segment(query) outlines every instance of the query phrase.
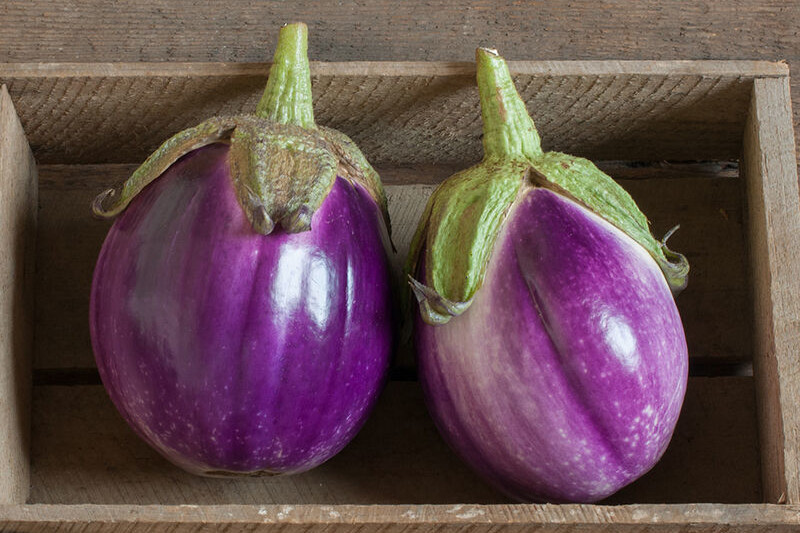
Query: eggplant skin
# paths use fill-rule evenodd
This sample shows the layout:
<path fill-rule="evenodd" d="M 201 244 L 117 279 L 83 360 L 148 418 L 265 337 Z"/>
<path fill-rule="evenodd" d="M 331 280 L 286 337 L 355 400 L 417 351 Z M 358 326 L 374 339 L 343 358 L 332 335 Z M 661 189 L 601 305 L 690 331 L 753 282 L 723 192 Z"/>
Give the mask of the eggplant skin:
<path fill-rule="evenodd" d="M 664 275 L 646 250 L 609 223 L 574 202 L 545 188 L 530 189 L 513 205 L 495 243 L 483 283 L 467 311 L 441 326 L 430 326 L 417 317 L 416 340 L 420 380 L 434 421 L 450 446 L 485 479 L 516 500 L 546 502 L 595 502 L 608 496 L 648 471 L 661 457 L 670 441 L 684 397 L 688 373 L 688 355 L 682 324 Z"/>
<path fill-rule="evenodd" d="M 392 310 L 384 225 L 378 206 L 363 188 L 339 177 L 313 217 L 311 231 L 290 234 L 278 229 L 266 236 L 255 233 L 239 205 L 230 178 L 227 144 L 213 144 L 186 155 L 143 191 L 114 222 L 100 253 L 93 279 L 90 313 L 92 343 L 102 381 L 118 411 L 140 436 L 173 463 L 193 473 L 212 475 L 297 473 L 315 467 L 341 450 L 363 425 L 386 380 L 392 347 Z"/>

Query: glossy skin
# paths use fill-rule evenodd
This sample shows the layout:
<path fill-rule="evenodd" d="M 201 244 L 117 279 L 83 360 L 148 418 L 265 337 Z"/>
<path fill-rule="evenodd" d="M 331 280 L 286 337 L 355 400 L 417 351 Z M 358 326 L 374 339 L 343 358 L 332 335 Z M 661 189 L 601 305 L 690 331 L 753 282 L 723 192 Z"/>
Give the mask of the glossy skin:
<path fill-rule="evenodd" d="M 96 266 L 92 288 L 90 318 L 93 346 L 103 383 L 118 410 L 138 434 L 172 462 L 192 472 L 213 475 L 232 473 L 292 473 L 307 470 L 334 456 L 356 434 L 373 407 L 386 378 L 391 350 L 391 315 L 388 265 L 384 249 L 385 230 L 376 204 L 361 187 L 338 178 L 325 202 L 313 216 L 311 231 L 288 235 L 279 229 L 266 237 L 253 231 L 238 204 L 228 174 L 227 145 L 218 144 L 197 150 L 179 161 L 140 194 L 119 217 L 108 234 Z"/>
<path fill-rule="evenodd" d="M 497 238 L 484 282 L 467 311 L 444 326 L 431 326 L 418 321 L 416 336 L 420 377 L 430 411 L 447 442 L 487 480 L 512 497 L 521 501 L 594 502 L 611 494 L 649 470 L 665 451 L 676 423 L 685 392 L 688 368 L 687 350 L 680 318 L 662 272 L 644 249 L 616 228 L 574 203 L 548 190 L 534 189 L 518 202 Z"/>

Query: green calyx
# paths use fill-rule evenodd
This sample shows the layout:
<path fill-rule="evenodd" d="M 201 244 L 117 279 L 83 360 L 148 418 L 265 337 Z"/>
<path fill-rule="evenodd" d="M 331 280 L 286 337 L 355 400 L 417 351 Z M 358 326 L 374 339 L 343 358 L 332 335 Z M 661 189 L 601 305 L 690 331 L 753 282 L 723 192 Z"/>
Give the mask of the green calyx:
<path fill-rule="evenodd" d="M 201 147 L 215 143 L 230 144 L 228 156 L 232 181 L 240 204 L 255 231 L 267 235 L 279 224 L 287 232 L 293 233 L 310 230 L 312 216 L 324 201 L 338 176 L 363 186 L 378 204 L 389 227 L 385 196 L 380 179 L 353 141 L 339 131 L 317 126 L 314 121 L 309 63 L 307 57 L 307 26 L 301 22 L 282 27 L 266 88 L 254 114 L 212 118 L 192 128 L 179 132 L 161 145 L 131 176 L 119 189 L 110 189 L 99 195 L 93 203 L 93 212 L 100 217 L 112 217 L 123 211 L 134 197 L 182 156 Z"/>
<path fill-rule="evenodd" d="M 588 160 L 555 152 L 543 152 L 535 126 L 515 88 L 505 61 L 493 50 L 477 49 L 477 77 L 483 122 L 484 159 L 478 164 L 449 178 L 433 192 L 412 242 L 406 267 L 411 288 L 419 303 L 422 319 L 431 324 L 443 324 L 466 310 L 483 281 L 493 247 L 504 221 L 518 197 L 533 186 L 549 188 L 576 201 L 618 227 L 645 248 L 660 266 L 673 293 L 685 288 L 689 267 L 685 257 L 668 249 L 664 240 L 658 241 L 650 233 L 648 222 L 628 193 Z"/>

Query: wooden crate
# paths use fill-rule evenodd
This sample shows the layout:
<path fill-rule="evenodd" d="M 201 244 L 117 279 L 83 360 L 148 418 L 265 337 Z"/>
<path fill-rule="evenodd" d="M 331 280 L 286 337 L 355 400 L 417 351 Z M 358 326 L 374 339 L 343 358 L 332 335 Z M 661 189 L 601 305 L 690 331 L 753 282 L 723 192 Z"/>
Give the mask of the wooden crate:
<path fill-rule="evenodd" d="M 89 216 L 92 196 L 123 179 L 165 137 L 210 115 L 254 110 L 269 67 L 263 64 L 0 64 L 0 134 L 0 415 L 0 524 L 7 531 L 71 530 L 184 531 L 223 529 L 437 531 L 541 530 L 712 531 L 794 530 L 800 527 L 800 268 L 800 218 L 787 69 L 782 63 L 738 62 L 511 62 L 517 83 L 542 133 L 545 147 L 596 159 L 636 197 L 659 234 L 678 222 L 683 226 L 670 243 L 688 255 L 693 267 L 689 288 L 678 298 L 692 357 L 692 377 L 678 428 L 665 458 L 646 476 L 601 505 L 527 505 L 511 503 L 480 481 L 443 445 L 426 413 L 408 352 L 400 351 L 394 376 L 366 427 L 340 455 L 307 474 L 284 478 L 204 479 L 182 473 L 153 452 L 126 427 L 100 386 L 88 339 L 88 293 L 94 261 L 109 224 Z M 480 158 L 480 119 L 472 64 L 456 63 L 312 63 L 317 121 L 351 134 L 380 171 L 388 190 L 399 264 L 432 185 Z"/>

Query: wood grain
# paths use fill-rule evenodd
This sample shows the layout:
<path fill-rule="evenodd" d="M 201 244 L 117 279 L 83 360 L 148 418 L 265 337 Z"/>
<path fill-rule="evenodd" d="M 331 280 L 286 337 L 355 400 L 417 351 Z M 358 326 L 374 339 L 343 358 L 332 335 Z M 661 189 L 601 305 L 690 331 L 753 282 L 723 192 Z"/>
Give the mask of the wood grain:
<path fill-rule="evenodd" d="M 208 505 L 230 504 L 333 505 L 356 504 L 475 504 L 508 503 L 507 499 L 489 488 L 463 465 L 441 440 L 425 408 L 420 388 L 417 382 L 390 382 L 365 428 L 344 451 L 324 465 L 305 474 L 286 477 L 234 479 L 210 479 L 185 474 L 155 453 L 126 426 L 100 386 L 48 386 L 35 388 L 31 503 L 65 504 Z M 612 503 L 743 503 L 760 501 L 760 476 L 752 378 L 691 378 L 684 408 L 670 448 L 655 469 L 611 499 Z"/>
<path fill-rule="evenodd" d="M 739 59 L 784 60 L 795 69 L 800 59 L 800 4 L 791 0 L 741 0 L 688 3 L 678 0 L 632 3 L 625 0 L 520 3 L 514 0 L 467 0 L 456 3 L 446 0 L 415 0 L 399 3 L 383 0 L 366 3 L 349 1 L 333 3 L 230 0 L 223 10 L 199 0 L 177 0 L 166 4 L 161 0 L 126 0 L 113 6 L 101 0 L 62 3 L 56 8 L 47 0 L 8 0 L 0 5 L 0 57 L 12 62 L 258 62 L 270 59 L 277 39 L 277 26 L 300 19 L 310 25 L 309 57 L 322 61 L 473 61 L 476 46 L 494 47 L 511 60 L 612 60 Z M 792 81 L 795 131 L 800 131 L 800 81 Z"/>
<path fill-rule="evenodd" d="M 784 66 L 776 64 L 755 68 L 753 62 L 705 65 L 691 62 L 627 62 L 622 73 L 614 72 L 622 63 L 610 62 L 514 63 L 516 85 L 540 129 L 545 148 L 598 159 L 663 160 L 734 159 L 738 157 L 753 77 L 786 74 Z M 8 84 L 37 159 L 43 163 L 138 163 L 168 137 L 211 116 L 254 111 L 267 74 L 240 73 L 229 65 L 196 66 L 181 64 L 142 71 L 141 65 L 88 65 L 75 74 L 62 66 L 0 66 L 0 80 Z M 312 75 L 316 120 L 350 135 L 373 163 L 380 165 L 420 164 L 467 165 L 481 158 L 481 124 L 473 68 L 460 63 L 360 64 L 335 63 L 315 66 L 321 73 Z"/>
<path fill-rule="evenodd" d="M 561 533 L 576 531 L 641 533 L 684 532 L 707 533 L 786 533 L 796 531 L 800 522 L 800 507 L 782 505 L 730 505 L 708 504 L 606 506 L 571 505 L 459 505 L 403 505 L 381 506 L 354 505 L 336 506 L 301 505 L 295 506 L 273 505 L 166 506 L 98 505 L 36 505 L 0 507 L 0 526 L 9 531 L 37 533 L 55 531 L 69 531 L 73 533 L 122 532 L 182 533 L 205 531 L 331 532 L 436 533 L 538 532 Z"/>
<path fill-rule="evenodd" d="M 773 61 L 784 59 L 794 68 L 800 59 L 800 4 L 783 0 L 743 0 L 691 3 L 676 0 L 636 3 L 618 0 L 559 3 L 472 0 L 456 3 L 430 0 L 322 3 L 230 0 L 223 9 L 200 0 L 125 0 L 113 4 L 100 0 L 54 3 L 44 0 L 10 0 L 0 3 L 0 55 L 5 61 L 52 62 L 186 61 L 261 62 L 273 52 L 277 24 L 299 18 L 311 24 L 311 58 L 327 61 L 378 60 L 415 60 L 472 61 L 475 45 L 493 46 L 510 59 L 592 59 L 759 58 Z M 0 505 L 0 529 L 16 531 L 155 531 L 240 530 L 367 531 L 542 531 L 796 531 L 800 526 L 800 505 L 740 505 L 537 506 L 407 505 L 383 506 L 295 506 L 288 513 L 284 505 L 267 506 Z M 763 458 L 782 457 L 783 439 L 800 442 L 781 422 L 780 433 L 763 426 L 760 432 L 774 437 Z M 141 130 L 134 131 L 139 148 L 156 141 L 149 133 L 173 127 L 153 119 L 163 108 L 151 114 Z M 54 162 L 59 154 L 86 154 L 85 148 L 71 144 L 70 128 L 77 123 L 66 121 L 60 144 L 50 151 Z M 786 414 L 772 410 L 787 392 L 783 387 L 771 399 L 762 394 L 758 405 L 770 424 Z M 776 496 L 775 463 L 766 462 L 764 475 L 769 501 Z M 795 128 L 800 130 L 800 81 L 792 80 Z M 756 378 L 777 369 L 779 362 L 764 357 Z M 106 157 L 116 157 L 115 143 L 95 136 Z M 762 160 L 750 149 L 749 168 L 761 168 Z M 84 236 L 75 233 L 70 240 L 85 251 Z M 752 142 L 759 137 L 752 122 L 745 133 Z M 769 337 L 758 336 L 759 351 L 770 347 Z M 750 235 L 751 251 L 767 245 Z M 774 380 L 775 373 L 758 387 L 763 393 Z M 652 147 L 633 147 L 633 153 L 653 153 Z M 259 74 L 238 71 L 234 64 L 234 77 Z M 736 114 L 747 110 L 736 104 L 730 108 Z M 176 111 L 183 116 L 194 103 Z M 771 220 L 770 210 L 759 214 Z M 155 83 L 150 90 L 165 90 Z M 36 154 L 47 155 L 40 145 Z M 643 138 L 645 144 L 660 141 Z"/>
<path fill-rule="evenodd" d="M 746 134 L 742 168 L 747 186 L 749 240 L 755 311 L 755 333 L 754 373 L 756 377 L 762 447 L 763 482 L 766 501 L 773 502 L 782 500 L 797 504 L 800 500 L 800 411 L 797 407 L 800 400 L 800 302 L 797 297 L 800 292 L 800 203 L 794 154 L 795 149 L 789 116 L 790 105 L 788 80 L 756 80 Z"/>
<path fill-rule="evenodd" d="M 748 290 L 742 204 L 742 183 L 730 167 L 708 165 L 701 170 L 696 166 L 645 167 L 608 163 L 600 165 L 612 174 L 626 176 L 619 182 L 633 195 L 652 222 L 655 234 L 660 236 L 679 222 L 682 228 L 669 241 L 675 249 L 687 254 L 692 265 L 689 287 L 678 298 L 692 358 L 722 362 L 749 361 L 752 349 L 751 307 Z M 36 291 L 36 343 L 35 368 L 46 369 L 94 366 L 88 332 L 88 298 L 93 267 L 110 223 L 92 218 L 89 209 L 90 201 L 96 194 L 125 179 L 134 168 L 128 165 L 46 166 L 41 169 L 38 260 Z M 412 166 L 380 168 L 381 175 L 388 180 L 387 189 L 396 253 L 393 257 L 394 274 L 399 285 L 408 246 L 433 186 L 424 182 L 445 179 L 456 167 Z M 412 367 L 413 356 L 405 345 L 398 357 L 398 365 Z"/>
<path fill-rule="evenodd" d="M 135 61 L 218 61 L 247 62 L 269 60 L 277 39 L 277 26 L 300 19 L 310 25 L 310 57 L 326 61 L 381 60 L 446 60 L 471 61 L 476 45 L 498 48 L 512 59 L 639 59 L 792 58 L 797 57 L 799 8 L 795 3 L 772 0 L 747 0 L 689 4 L 676 0 L 664 0 L 656 5 L 609 0 L 600 5 L 590 0 L 579 0 L 568 4 L 550 3 L 521 4 L 512 0 L 470 0 L 455 4 L 446 0 L 430 0 L 317 3 L 251 2 L 232 0 L 223 9 L 198 0 L 178 0 L 166 3 L 155 0 L 124 0 L 113 6 L 100 0 L 71 2 L 56 6 L 44 0 L 7 0 L 0 9 L 2 54 L 9 61 Z"/>
<path fill-rule="evenodd" d="M 31 364 L 33 339 L 33 295 L 37 190 L 37 174 L 33 157 L 5 86 L 0 86 L 0 250 L 3 254 L 0 258 L 0 503 L 23 503 L 28 496 L 30 456 L 29 452 Z"/>

